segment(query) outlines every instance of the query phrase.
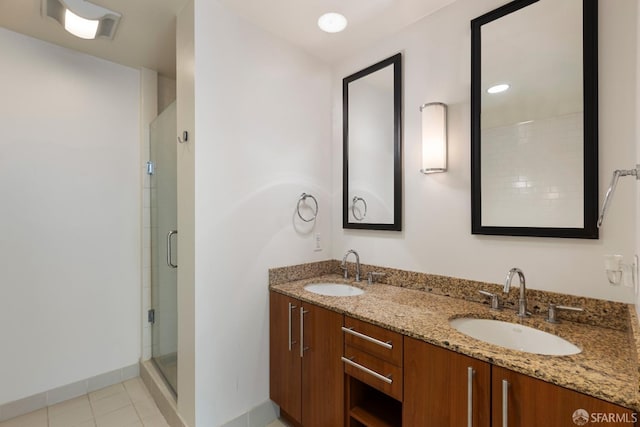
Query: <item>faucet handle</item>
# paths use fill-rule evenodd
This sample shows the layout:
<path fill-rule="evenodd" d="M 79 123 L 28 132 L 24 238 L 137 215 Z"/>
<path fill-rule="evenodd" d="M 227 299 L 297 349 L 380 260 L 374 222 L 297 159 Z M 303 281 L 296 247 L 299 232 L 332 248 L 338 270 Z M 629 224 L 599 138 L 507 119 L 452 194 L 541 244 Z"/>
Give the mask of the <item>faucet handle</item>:
<path fill-rule="evenodd" d="M 385 276 L 385 273 L 375 272 L 371 271 L 367 273 L 367 279 L 368 285 L 372 285 L 371 284 L 376 282 L 376 278 L 380 278 Z"/>
<path fill-rule="evenodd" d="M 501 304 L 499 298 L 498 294 L 491 293 L 480 289 L 479 293 L 485 296 L 490 298 L 490 306 L 492 310 L 502 310 Z"/>
<path fill-rule="evenodd" d="M 557 317 L 557 311 L 560 310 L 578 312 L 584 312 L 583 308 L 567 306 L 559 305 L 550 302 L 548 312 L 548 316 L 546 320 L 547 322 L 556 324 L 561 322 Z"/>

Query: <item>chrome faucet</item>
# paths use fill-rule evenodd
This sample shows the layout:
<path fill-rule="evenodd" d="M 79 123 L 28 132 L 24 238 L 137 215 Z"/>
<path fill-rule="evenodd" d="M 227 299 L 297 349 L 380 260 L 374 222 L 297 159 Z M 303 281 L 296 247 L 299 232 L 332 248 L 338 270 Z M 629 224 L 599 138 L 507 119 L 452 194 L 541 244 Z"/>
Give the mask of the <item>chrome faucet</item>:
<path fill-rule="evenodd" d="M 348 271 L 346 263 L 347 258 L 350 254 L 354 254 L 356 258 L 356 270 L 355 279 L 356 281 L 360 281 L 360 265 L 359 256 L 358 254 L 355 250 L 351 249 L 349 250 L 348 250 L 343 258 L 342 262 L 341 267 L 344 271 L 344 278 L 347 279 L 348 277 Z"/>
<path fill-rule="evenodd" d="M 520 286 L 519 288 L 520 292 L 517 314 L 520 317 L 528 317 L 529 315 L 527 312 L 526 289 L 524 273 L 518 268 L 511 268 L 507 274 L 504 287 L 504 292 L 507 293 L 509 292 L 513 276 L 517 273 L 519 278 Z"/>

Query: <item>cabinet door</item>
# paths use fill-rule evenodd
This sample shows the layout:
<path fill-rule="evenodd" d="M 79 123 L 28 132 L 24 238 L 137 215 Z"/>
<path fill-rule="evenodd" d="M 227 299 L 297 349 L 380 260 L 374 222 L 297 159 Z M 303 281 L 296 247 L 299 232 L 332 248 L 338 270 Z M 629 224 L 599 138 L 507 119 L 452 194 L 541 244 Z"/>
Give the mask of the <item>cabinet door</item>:
<path fill-rule="evenodd" d="M 635 425 L 636 418 L 632 411 L 604 401 L 499 367 L 493 367 L 492 378 L 493 426 L 500 427 L 562 427 L 580 425 L 602 424 L 608 427 L 621 426 L 631 427 Z M 503 423 L 503 409 L 507 411 L 507 423 Z M 581 414 L 586 418 L 574 420 L 574 413 L 577 418 Z M 504 386 L 506 389 L 506 400 L 503 399 Z"/>
<path fill-rule="evenodd" d="M 344 425 L 344 376 L 341 358 L 343 350 L 343 340 L 341 328 L 343 324 L 343 315 L 323 308 L 305 303 L 303 307 L 302 316 L 304 351 L 302 361 L 302 424 L 306 427 L 339 427 Z"/>
<path fill-rule="evenodd" d="M 403 426 L 410 427 L 459 427 L 463 426 L 482 427 L 490 427 L 490 404 L 491 366 L 487 363 L 414 339 L 404 337 L 404 383 Z"/>
<path fill-rule="evenodd" d="M 270 398 L 280 406 L 281 411 L 297 422 L 301 422 L 301 362 L 299 342 L 300 332 L 299 325 L 300 301 L 275 292 L 270 292 Z"/>

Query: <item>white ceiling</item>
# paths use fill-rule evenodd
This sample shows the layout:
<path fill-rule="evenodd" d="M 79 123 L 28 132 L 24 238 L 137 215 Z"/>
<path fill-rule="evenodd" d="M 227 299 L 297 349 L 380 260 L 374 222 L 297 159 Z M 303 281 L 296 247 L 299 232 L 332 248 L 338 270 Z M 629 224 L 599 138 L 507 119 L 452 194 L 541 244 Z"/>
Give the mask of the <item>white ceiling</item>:
<path fill-rule="evenodd" d="M 20 33 L 115 62 L 134 67 L 142 66 L 156 70 L 161 74 L 175 78 L 175 30 L 176 16 L 187 0 L 93 0 L 91 2 L 123 14 L 114 40 L 103 39 L 89 40 L 80 39 L 66 32 L 59 23 L 51 18 L 41 17 L 41 0 L 0 0 L 0 26 Z"/>
<path fill-rule="evenodd" d="M 327 62 L 339 60 L 379 39 L 394 33 L 456 0 L 280 0 L 219 0 L 226 6 L 254 24 L 300 47 Z M 348 21 L 348 26 L 343 32 L 331 34 L 321 31 L 317 25 L 318 17 L 327 12 L 337 12 L 345 15 Z"/>
<path fill-rule="evenodd" d="M 326 62 L 339 60 L 379 39 L 394 33 L 455 0 L 222 0 L 218 0 L 250 22 L 298 46 Z M 170 77 L 175 77 L 175 16 L 188 0 L 93 0 L 91 2 L 123 14 L 114 40 L 83 40 L 66 33 L 55 20 L 41 17 L 41 0 L 0 0 L 0 26 L 20 33 L 132 67 L 144 67 L 156 70 L 161 74 Z M 349 25 L 344 32 L 335 34 L 325 33 L 318 29 L 316 22 L 320 15 L 328 11 L 339 12 L 347 17 Z"/>

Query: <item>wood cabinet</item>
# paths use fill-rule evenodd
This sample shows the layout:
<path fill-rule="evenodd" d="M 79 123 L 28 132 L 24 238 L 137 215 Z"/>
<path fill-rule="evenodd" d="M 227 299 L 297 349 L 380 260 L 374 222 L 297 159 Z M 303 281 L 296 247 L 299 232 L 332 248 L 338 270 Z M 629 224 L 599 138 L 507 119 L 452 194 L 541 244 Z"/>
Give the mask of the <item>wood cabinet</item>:
<path fill-rule="evenodd" d="M 442 348 L 275 292 L 270 292 L 270 398 L 280 406 L 282 416 L 297 427 L 461 427 L 564 427 L 584 424 L 574 421 L 574 415 L 586 414 L 588 425 L 599 424 L 615 427 L 638 427 L 637 414 L 628 409 Z"/>
<path fill-rule="evenodd" d="M 608 426 L 638 426 L 636 416 L 630 410 L 602 400 L 499 367 L 493 366 L 492 371 L 492 412 L 493 426 L 501 427 L 505 426 L 532 427 L 563 427 L 577 425 L 585 425 L 600 424 Z M 587 418 L 588 423 L 581 424 L 572 417 L 579 415 L 578 410 L 583 410 L 582 414 Z M 508 423 L 503 424 L 503 410 L 506 410 Z"/>
<path fill-rule="evenodd" d="M 341 314 L 270 291 L 270 398 L 280 406 L 282 416 L 295 424 L 307 427 L 338 427 L 344 424 L 344 377 L 341 358 L 343 349 L 342 330 L 343 318 Z"/>
<path fill-rule="evenodd" d="M 295 421 L 301 422 L 302 418 L 301 408 L 302 366 L 302 360 L 300 356 L 298 340 L 300 335 L 299 322 L 299 309 L 301 305 L 300 301 L 275 292 L 270 292 L 270 399 L 279 404 L 282 414 Z"/>
<path fill-rule="evenodd" d="M 491 368 L 490 364 L 412 338 L 404 337 L 404 385 L 403 426 L 440 427 L 458 427 L 462 426 L 489 427 L 491 420 L 490 390 Z"/>
<path fill-rule="evenodd" d="M 478 360 L 405 336 L 403 426 L 446 427 L 450 426 L 497 427 L 564 427 L 581 424 L 574 422 L 574 413 L 580 409 L 584 410 L 589 422 L 597 421 L 608 426 L 638 426 L 636 416 L 628 409 L 518 373 Z M 507 423 L 503 423 L 503 409 L 507 415 Z M 467 418 L 471 412 L 472 419 Z M 473 371 L 470 378 L 470 367 Z"/>
<path fill-rule="evenodd" d="M 346 379 L 347 383 L 347 418 L 346 423 L 347 427 L 400 427 L 402 423 L 403 373 L 403 336 L 397 333 L 381 327 L 346 316 L 344 329 L 344 370 L 347 375 Z"/>
<path fill-rule="evenodd" d="M 303 303 L 303 335 L 304 350 L 302 360 L 302 422 L 305 427 L 313 427 L 342 426 L 344 419 L 344 375 L 341 368 L 342 364 L 341 359 L 343 344 L 341 330 L 343 323 L 343 315 L 317 306 Z"/>

